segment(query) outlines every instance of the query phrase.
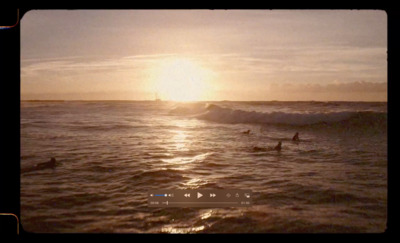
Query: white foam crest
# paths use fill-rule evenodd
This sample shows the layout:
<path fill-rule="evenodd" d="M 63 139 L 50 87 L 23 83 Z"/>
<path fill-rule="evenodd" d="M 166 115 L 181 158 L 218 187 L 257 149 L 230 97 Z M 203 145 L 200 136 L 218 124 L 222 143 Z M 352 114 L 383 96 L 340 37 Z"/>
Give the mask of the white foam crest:
<path fill-rule="evenodd" d="M 216 122 L 225 123 L 252 123 L 275 124 L 298 125 L 307 125 L 325 122 L 328 123 L 337 122 L 348 119 L 357 113 L 355 112 L 346 111 L 340 112 L 312 113 L 268 112 L 260 112 L 250 111 L 236 110 L 228 108 L 223 108 L 218 106 L 214 106 L 203 114 L 196 116 L 197 118 Z"/>

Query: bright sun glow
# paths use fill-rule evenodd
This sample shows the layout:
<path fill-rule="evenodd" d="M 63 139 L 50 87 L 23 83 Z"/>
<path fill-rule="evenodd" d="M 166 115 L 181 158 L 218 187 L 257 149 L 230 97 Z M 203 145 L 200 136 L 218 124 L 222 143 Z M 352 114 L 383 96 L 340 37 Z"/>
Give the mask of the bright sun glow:
<path fill-rule="evenodd" d="M 163 61 L 156 71 L 155 86 L 156 91 L 160 98 L 164 100 L 183 101 L 192 101 L 205 100 L 208 92 L 208 82 L 212 73 L 193 61 L 188 59 L 178 58 L 174 58 L 172 59 L 168 59 Z"/>

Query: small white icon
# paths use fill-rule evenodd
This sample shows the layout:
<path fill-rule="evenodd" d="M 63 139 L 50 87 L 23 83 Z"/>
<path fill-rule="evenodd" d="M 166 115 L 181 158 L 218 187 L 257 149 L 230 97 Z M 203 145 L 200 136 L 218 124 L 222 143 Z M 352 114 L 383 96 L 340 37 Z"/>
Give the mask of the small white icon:
<path fill-rule="evenodd" d="M 246 198 L 250 198 L 250 193 L 244 193 L 244 194 Z"/>
<path fill-rule="evenodd" d="M 150 193 L 150 197 L 153 197 L 155 195 L 151 194 Z"/>
<path fill-rule="evenodd" d="M 239 197 L 239 193 L 237 193 L 236 192 L 235 197 Z"/>
<path fill-rule="evenodd" d="M 214 193 L 210 193 L 210 197 L 216 197 L 216 194 Z"/>
<path fill-rule="evenodd" d="M 197 192 L 197 198 L 199 198 L 203 196 L 201 193 Z"/>
<path fill-rule="evenodd" d="M 190 197 L 190 193 L 186 193 L 185 192 L 184 197 Z"/>
<path fill-rule="evenodd" d="M 227 192 L 226 197 L 230 198 L 232 196 L 230 195 L 232 194 L 228 193 Z"/>

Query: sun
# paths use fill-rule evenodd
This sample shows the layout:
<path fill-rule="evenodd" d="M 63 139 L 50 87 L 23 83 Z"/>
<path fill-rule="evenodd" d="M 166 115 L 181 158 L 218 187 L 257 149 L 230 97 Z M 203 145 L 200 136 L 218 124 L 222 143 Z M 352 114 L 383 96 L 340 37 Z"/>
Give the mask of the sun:
<path fill-rule="evenodd" d="M 192 60 L 184 58 L 170 58 L 162 61 L 156 69 L 155 82 L 155 89 L 160 98 L 164 100 L 181 101 L 194 101 L 205 100 L 208 92 L 208 83 L 211 76 L 211 72 Z"/>

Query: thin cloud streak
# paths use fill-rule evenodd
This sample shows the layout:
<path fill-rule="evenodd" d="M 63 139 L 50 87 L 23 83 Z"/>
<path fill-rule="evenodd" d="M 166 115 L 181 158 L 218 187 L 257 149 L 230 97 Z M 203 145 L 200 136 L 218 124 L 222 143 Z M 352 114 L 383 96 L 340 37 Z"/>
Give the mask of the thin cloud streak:
<path fill-rule="evenodd" d="M 144 64 L 155 62 L 162 58 L 173 56 L 175 54 L 163 54 L 161 55 L 141 55 L 127 56 L 125 57 L 92 59 L 81 57 L 50 58 L 44 59 L 29 59 L 22 62 L 21 74 L 24 76 L 34 76 L 41 73 L 62 72 L 78 72 L 105 71 L 131 70 L 134 69 L 143 68 Z"/>

